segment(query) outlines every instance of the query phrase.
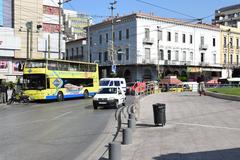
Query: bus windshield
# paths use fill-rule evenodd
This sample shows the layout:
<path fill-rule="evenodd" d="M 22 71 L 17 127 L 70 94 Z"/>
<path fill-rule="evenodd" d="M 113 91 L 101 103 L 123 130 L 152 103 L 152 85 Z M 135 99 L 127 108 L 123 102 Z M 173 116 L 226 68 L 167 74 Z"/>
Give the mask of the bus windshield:
<path fill-rule="evenodd" d="M 26 66 L 24 67 L 29 68 L 45 68 L 46 66 L 46 61 L 42 60 L 39 60 L 35 61 L 28 61 L 26 62 Z"/>
<path fill-rule="evenodd" d="M 28 74 L 23 76 L 24 90 L 39 90 L 46 89 L 45 75 L 43 74 Z"/>
<path fill-rule="evenodd" d="M 104 80 L 100 81 L 100 86 L 108 86 L 109 82 L 109 80 Z"/>

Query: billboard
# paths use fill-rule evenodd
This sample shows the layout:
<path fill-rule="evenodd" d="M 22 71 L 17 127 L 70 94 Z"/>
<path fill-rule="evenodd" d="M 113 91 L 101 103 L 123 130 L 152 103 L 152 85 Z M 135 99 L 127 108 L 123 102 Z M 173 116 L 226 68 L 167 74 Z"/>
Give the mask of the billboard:
<path fill-rule="evenodd" d="M 3 0 L 0 0 L 0 26 L 3 26 Z"/>

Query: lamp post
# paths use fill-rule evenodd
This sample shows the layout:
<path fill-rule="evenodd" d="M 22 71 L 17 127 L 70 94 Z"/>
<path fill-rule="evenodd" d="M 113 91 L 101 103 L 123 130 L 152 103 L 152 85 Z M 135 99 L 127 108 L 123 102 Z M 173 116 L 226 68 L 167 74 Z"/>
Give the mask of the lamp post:
<path fill-rule="evenodd" d="M 159 53 L 160 55 L 159 48 L 160 35 L 160 31 L 159 28 L 161 27 L 157 26 L 157 33 L 158 31 L 157 36 L 158 36 L 157 39 L 157 80 L 161 79 L 160 78 L 159 73 L 159 58 L 160 57 Z"/>
<path fill-rule="evenodd" d="M 26 56 L 28 60 L 30 58 L 31 60 L 32 56 L 32 50 L 33 36 L 32 38 L 33 34 L 32 32 L 33 23 L 34 22 L 30 21 L 26 23 L 27 33 L 27 56 Z M 30 38 L 30 45 L 29 42 L 29 36 Z M 30 33 L 30 37 L 29 35 Z"/>
<path fill-rule="evenodd" d="M 62 9 L 61 6 L 62 8 L 62 4 L 66 3 L 72 0 L 59 0 L 58 4 L 59 6 L 59 30 L 58 45 L 58 51 L 59 55 L 58 58 L 61 59 L 61 15 L 62 11 L 61 13 Z"/>
<path fill-rule="evenodd" d="M 228 61 L 227 64 L 228 62 L 227 67 L 227 78 L 230 78 L 230 31 L 232 30 L 229 29 L 227 30 L 228 34 L 228 50 L 227 55 L 228 53 L 228 59 L 227 57 Z"/>
<path fill-rule="evenodd" d="M 111 15 L 111 41 L 112 39 L 111 44 L 111 53 L 110 51 L 111 55 L 112 56 L 110 56 L 112 61 L 112 65 L 114 65 L 115 64 L 114 59 L 114 23 L 113 25 L 114 21 L 114 13 L 113 12 L 115 8 L 116 10 L 115 6 L 117 2 L 118 1 L 114 0 L 114 2 L 110 3 Z"/>

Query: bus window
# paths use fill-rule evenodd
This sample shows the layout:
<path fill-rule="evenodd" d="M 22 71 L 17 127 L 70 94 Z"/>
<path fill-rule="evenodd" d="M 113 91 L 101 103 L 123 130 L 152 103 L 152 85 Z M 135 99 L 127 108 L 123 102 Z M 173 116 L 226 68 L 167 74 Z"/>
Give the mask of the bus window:
<path fill-rule="evenodd" d="M 27 61 L 26 64 L 26 66 L 24 67 L 29 68 L 45 68 L 46 66 L 46 62 L 44 61 Z"/>
<path fill-rule="evenodd" d="M 38 90 L 45 89 L 46 87 L 45 75 L 43 74 L 28 74 L 23 76 L 24 85 L 24 89 L 27 90 Z"/>

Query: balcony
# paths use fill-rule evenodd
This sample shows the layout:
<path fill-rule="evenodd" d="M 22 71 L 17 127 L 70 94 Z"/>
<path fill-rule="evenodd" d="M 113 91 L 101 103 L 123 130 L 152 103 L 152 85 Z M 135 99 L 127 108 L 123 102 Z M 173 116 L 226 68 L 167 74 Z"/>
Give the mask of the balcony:
<path fill-rule="evenodd" d="M 207 50 L 208 49 L 208 45 L 206 44 L 200 44 L 199 46 L 199 50 Z"/>
<path fill-rule="evenodd" d="M 152 45 L 154 43 L 154 39 L 152 38 L 143 38 L 143 44 L 150 45 Z"/>

